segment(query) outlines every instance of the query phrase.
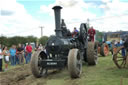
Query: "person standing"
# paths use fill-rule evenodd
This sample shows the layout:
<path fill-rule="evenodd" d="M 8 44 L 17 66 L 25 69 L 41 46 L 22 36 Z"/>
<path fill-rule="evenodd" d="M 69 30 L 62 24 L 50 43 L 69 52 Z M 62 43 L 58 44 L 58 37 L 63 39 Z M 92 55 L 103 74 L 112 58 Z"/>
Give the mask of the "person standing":
<path fill-rule="evenodd" d="M 14 66 L 16 65 L 16 52 L 15 45 L 12 45 L 12 46 L 9 51 L 10 53 L 11 65 Z"/>
<path fill-rule="evenodd" d="M 2 60 L 3 60 L 3 56 L 1 44 L 0 45 L 0 72 L 3 71 L 2 68 L 3 63 Z"/>
<path fill-rule="evenodd" d="M 16 54 L 16 64 L 20 65 L 19 64 L 19 59 L 18 55 L 17 46 L 15 44 Z"/>
<path fill-rule="evenodd" d="M 23 64 L 24 62 L 24 58 L 23 53 L 24 49 L 22 48 L 21 44 L 19 44 L 17 50 L 17 56 L 19 60 L 19 64 Z"/>
<path fill-rule="evenodd" d="M 124 46 L 126 49 L 128 53 L 128 36 L 124 42 Z"/>
<path fill-rule="evenodd" d="M 39 46 L 37 44 L 34 50 L 37 51 L 39 50 Z"/>
<path fill-rule="evenodd" d="M 88 30 L 89 40 L 93 42 L 94 42 L 94 37 L 96 33 L 94 28 L 92 27 Z"/>
<path fill-rule="evenodd" d="M 124 46 L 126 50 L 127 60 L 128 58 L 128 37 L 126 37 L 126 40 L 124 42 Z"/>
<path fill-rule="evenodd" d="M 116 42 L 118 43 L 114 45 L 118 48 L 121 46 L 120 42 Z"/>
<path fill-rule="evenodd" d="M 26 59 L 27 53 L 26 48 L 28 44 L 27 42 L 24 47 L 24 57 L 26 61 Z"/>
<path fill-rule="evenodd" d="M 8 49 L 6 45 L 3 49 L 4 60 L 5 64 L 5 71 L 7 71 L 8 70 L 9 58 L 10 55 Z"/>
<path fill-rule="evenodd" d="M 27 56 L 26 57 L 26 64 L 28 64 L 30 62 L 31 58 L 32 51 L 32 47 L 29 43 L 26 47 Z"/>
<path fill-rule="evenodd" d="M 43 50 L 44 49 L 41 43 L 38 49 L 39 50 Z"/>

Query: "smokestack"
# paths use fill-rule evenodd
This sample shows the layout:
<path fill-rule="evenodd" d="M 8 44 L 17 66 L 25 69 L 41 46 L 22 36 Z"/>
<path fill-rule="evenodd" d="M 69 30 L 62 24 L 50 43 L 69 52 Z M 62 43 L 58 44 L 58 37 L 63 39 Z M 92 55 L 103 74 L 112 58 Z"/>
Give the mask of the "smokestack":
<path fill-rule="evenodd" d="M 55 28 L 56 36 L 61 37 L 62 37 L 62 33 L 61 24 L 61 11 L 62 7 L 60 6 L 54 6 L 52 9 L 54 10 L 55 16 L 55 24 L 56 30 Z"/>

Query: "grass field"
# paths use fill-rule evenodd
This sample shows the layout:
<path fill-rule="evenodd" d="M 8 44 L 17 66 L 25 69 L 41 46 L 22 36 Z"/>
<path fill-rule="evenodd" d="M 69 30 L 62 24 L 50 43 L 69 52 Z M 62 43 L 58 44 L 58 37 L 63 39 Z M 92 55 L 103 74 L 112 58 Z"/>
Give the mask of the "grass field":
<path fill-rule="evenodd" d="M 118 69 L 115 65 L 112 60 L 112 56 L 108 56 L 106 57 L 99 57 L 98 64 L 95 66 L 90 66 L 92 67 L 85 65 L 83 67 L 83 72 L 81 76 L 81 78 L 75 79 L 72 80 L 68 75 L 67 71 L 66 70 L 61 73 L 54 75 L 53 74 L 50 78 L 50 80 L 48 80 L 46 85 L 121 85 L 121 81 L 122 83 L 122 85 L 128 85 L 128 69 Z"/>
<path fill-rule="evenodd" d="M 17 79 L 21 81 L 15 81 L 15 79 L 13 80 L 13 82 L 15 81 L 15 84 L 14 83 L 9 85 L 128 85 L 128 69 L 119 69 L 115 66 L 115 64 L 113 63 L 113 61 L 112 61 L 112 56 L 111 55 L 106 57 L 99 57 L 99 59 L 98 59 L 98 64 L 96 66 L 89 66 L 84 63 L 84 65 L 83 65 L 83 72 L 82 72 L 81 77 L 76 79 L 71 79 L 67 70 L 67 68 L 63 69 L 61 72 L 54 71 L 49 73 L 47 77 L 42 77 L 42 78 L 34 78 L 34 76 L 31 73 L 29 73 L 29 70 L 26 70 L 26 69 L 30 69 L 30 68 L 26 67 L 25 68 L 21 69 L 22 67 L 24 67 L 24 66 L 21 66 L 21 68 L 20 67 L 19 65 L 17 68 L 20 68 L 20 70 L 17 69 L 15 68 L 14 69 L 16 69 L 16 70 L 13 70 L 13 68 L 12 67 L 10 71 L 7 71 L 8 72 L 2 73 L 0 75 L 4 77 L 5 76 L 7 80 L 7 76 L 9 76 L 10 75 L 11 76 L 10 74 L 12 73 L 16 73 L 16 74 L 14 74 L 15 75 L 15 78 L 18 75 L 19 78 L 19 75 L 22 75 L 23 76 L 24 73 L 24 77 L 22 78 Z M 28 72 L 28 74 L 25 73 Z M 16 70 L 18 70 L 17 72 Z M 26 71 L 26 72 L 23 71 Z M 12 75 L 13 75 L 13 74 Z M 9 79 L 9 78 L 8 78 Z M 12 80 L 11 80 L 12 81 Z M 22 83 L 21 82 L 22 82 Z M 21 84 L 20 84 L 21 83 Z M 6 85 L 6 84 L 5 85 Z"/>

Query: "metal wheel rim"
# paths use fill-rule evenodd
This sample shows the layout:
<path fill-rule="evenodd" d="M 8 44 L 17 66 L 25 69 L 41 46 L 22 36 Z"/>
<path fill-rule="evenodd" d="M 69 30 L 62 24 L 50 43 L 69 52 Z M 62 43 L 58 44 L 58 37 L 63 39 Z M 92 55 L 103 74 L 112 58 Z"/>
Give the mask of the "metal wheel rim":
<path fill-rule="evenodd" d="M 38 69 L 40 74 L 43 75 L 47 73 L 47 69 L 45 69 L 40 66 L 39 67 L 39 63 L 42 59 L 43 60 L 40 56 L 39 54 L 38 59 Z"/>
<path fill-rule="evenodd" d="M 104 49 L 104 54 L 107 55 L 108 55 L 109 51 L 107 46 L 105 46 Z"/>
<path fill-rule="evenodd" d="M 82 64 L 79 52 L 78 51 L 77 57 L 77 61 L 76 65 L 78 74 L 80 74 L 81 73 L 82 65 Z"/>

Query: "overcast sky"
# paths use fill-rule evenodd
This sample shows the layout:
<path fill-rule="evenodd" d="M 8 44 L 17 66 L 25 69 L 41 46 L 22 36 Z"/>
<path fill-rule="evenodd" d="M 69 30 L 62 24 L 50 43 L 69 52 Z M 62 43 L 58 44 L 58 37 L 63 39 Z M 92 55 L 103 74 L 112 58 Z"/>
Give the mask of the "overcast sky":
<path fill-rule="evenodd" d="M 87 22 L 88 17 L 90 20 L 90 25 L 94 27 L 96 29 L 102 31 L 114 31 L 121 30 L 128 31 L 128 0 L 0 0 L 0 35 L 4 35 L 9 37 L 17 35 L 22 36 L 34 35 L 32 36 L 40 37 L 41 35 L 41 28 L 40 30 L 39 26 L 44 26 L 43 32 L 43 36 L 44 35 L 48 36 L 54 34 L 55 27 L 54 20 L 54 13 L 52 9 L 53 6 L 58 5 L 62 6 L 63 7 L 61 15 L 62 18 L 65 19 L 66 24 L 68 29 L 69 29 L 72 31 L 74 27 L 77 27 L 79 30 L 80 24 L 80 23 L 85 22 L 83 23 Z"/>

